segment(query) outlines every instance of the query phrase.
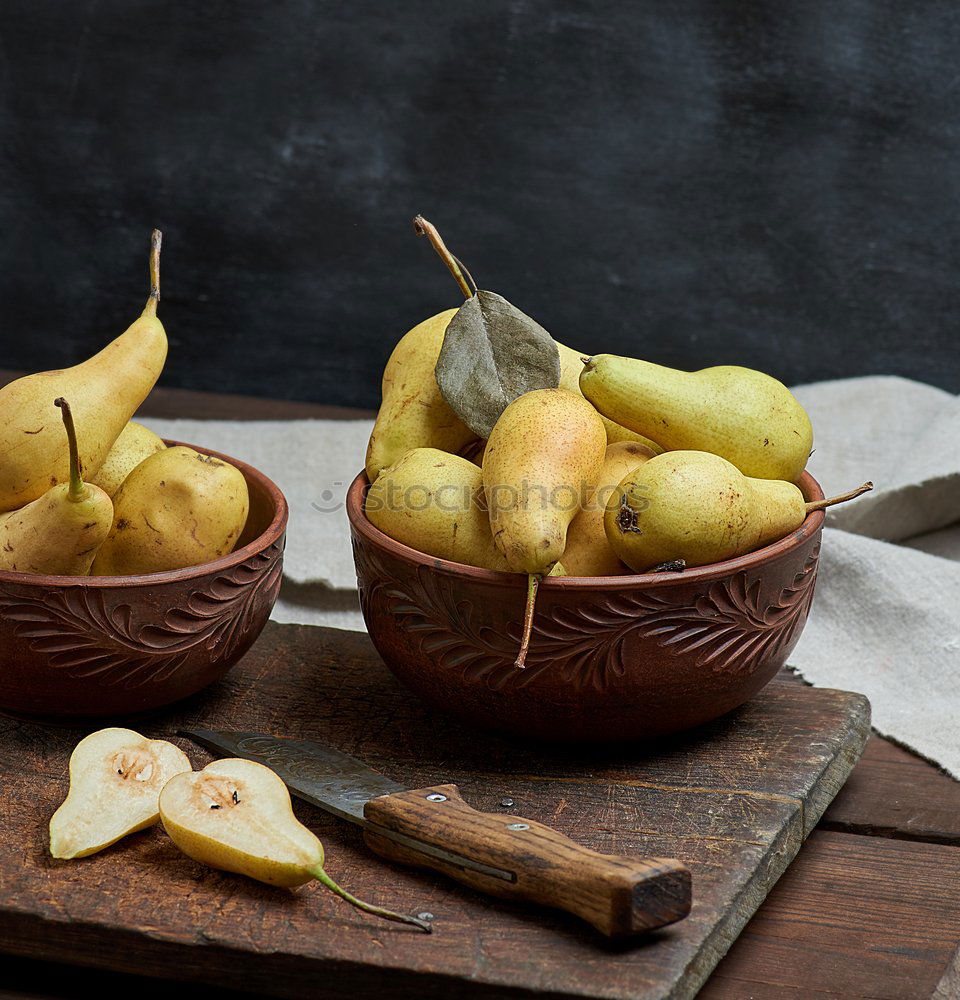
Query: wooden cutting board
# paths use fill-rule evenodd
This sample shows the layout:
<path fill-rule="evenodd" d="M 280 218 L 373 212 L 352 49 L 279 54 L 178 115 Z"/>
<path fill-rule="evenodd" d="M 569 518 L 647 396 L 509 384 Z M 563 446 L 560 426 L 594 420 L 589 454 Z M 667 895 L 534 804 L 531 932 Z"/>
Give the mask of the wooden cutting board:
<path fill-rule="evenodd" d="M 599 851 L 674 856 L 688 863 L 694 878 L 694 910 L 687 920 L 641 940 L 612 945 L 572 916 L 491 899 L 432 873 L 390 866 L 364 848 L 358 829 L 299 802 L 296 813 L 325 841 L 328 871 L 353 893 L 395 909 L 435 914 L 433 936 L 366 917 L 314 884 L 289 892 L 201 867 L 180 854 L 159 828 L 135 835 L 99 855 L 75 862 L 54 861 L 47 852 L 47 821 L 66 792 L 68 755 L 76 742 L 99 723 L 71 729 L 0 717 L 0 949 L 6 953 L 199 982 L 281 996 L 404 997 L 676 998 L 693 996 L 799 849 L 861 753 L 869 728 L 869 706 L 863 695 L 804 687 L 786 674 L 776 679 L 746 707 L 691 734 L 652 746 L 612 749 L 549 747 L 473 730 L 453 717 L 427 708 L 394 681 L 363 634 L 271 623 L 252 651 L 227 679 L 186 703 L 130 722 L 146 735 L 169 738 L 181 726 L 246 729 L 328 742 L 411 787 L 455 781 L 473 807 L 536 819 Z M 201 768 L 210 756 L 188 741 L 175 739 Z"/>

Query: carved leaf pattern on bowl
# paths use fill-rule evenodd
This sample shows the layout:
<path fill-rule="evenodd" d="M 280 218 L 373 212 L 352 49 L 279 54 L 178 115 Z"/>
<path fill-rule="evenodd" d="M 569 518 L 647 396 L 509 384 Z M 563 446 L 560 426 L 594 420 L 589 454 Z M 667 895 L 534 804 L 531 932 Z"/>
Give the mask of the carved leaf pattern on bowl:
<path fill-rule="evenodd" d="M 696 655 L 696 664 L 722 674 L 747 675 L 785 651 L 799 635 L 812 600 L 820 545 L 816 546 L 793 581 L 773 599 L 763 598 L 760 581 L 744 571 L 708 584 L 694 601 L 680 604 L 653 591 L 605 595 L 601 600 L 587 601 L 574 609 L 559 607 L 536 614 L 533 640 L 524 671 L 513 667 L 520 636 L 519 620 L 502 632 L 480 624 L 472 600 L 456 598 L 444 577 L 422 565 L 400 581 L 366 546 L 354 544 L 363 609 L 368 618 L 374 601 L 384 600 L 387 611 L 401 621 L 406 631 L 419 637 L 421 651 L 446 670 L 459 671 L 466 684 L 482 683 L 495 690 L 522 688 L 532 683 L 546 670 L 559 671 L 564 681 L 580 691 L 588 687 L 602 692 L 629 669 L 628 638 L 654 638 L 661 646 Z"/>
<path fill-rule="evenodd" d="M 184 606 L 166 611 L 159 620 L 146 620 L 128 603 L 111 604 L 109 588 L 69 587 L 53 589 L 42 595 L 13 586 L 0 587 L 0 620 L 14 623 L 13 634 L 48 656 L 50 665 L 72 678 L 94 678 L 98 683 L 131 689 L 170 678 L 200 646 L 213 664 L 229 657 L 264 607 L 273 607 L 281 582 L 283 541 L 282 537 L 267 549 L 208 581 L 204 587 L 190 594 Z"/>

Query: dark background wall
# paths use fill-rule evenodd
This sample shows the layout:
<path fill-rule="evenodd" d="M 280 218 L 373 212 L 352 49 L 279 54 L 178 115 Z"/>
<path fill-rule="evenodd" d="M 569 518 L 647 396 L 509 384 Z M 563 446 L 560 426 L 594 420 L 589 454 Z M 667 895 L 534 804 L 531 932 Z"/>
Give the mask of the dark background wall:
<path fill-rule="evenodd" d="M 0 29 L 0 368 L 41 369 L 77 362 L 127 325 L 145 298 L 145 260 L 150 226 L 165 230 L 162 313 L 172 340 L 164 384 L 370 406 L 378 400 L 380 372 L 394 342 L 412 324 L 459 301 L 455 285 L 409 223 L 416 211 L 431 217 L 483 287 L 500 291 L 572 347 L 634 354 L 675 366 L 747 363 L 793 383 L 870 372 L 897 373 L 960 390 L 960 61 L 960 6 L 931 0 L 857 0 L 652 2 L 541 0 L 452 4 L 447 2 L 363 3 L 315 0 L 173 4 L 165 0 L 3 0 Z"/>

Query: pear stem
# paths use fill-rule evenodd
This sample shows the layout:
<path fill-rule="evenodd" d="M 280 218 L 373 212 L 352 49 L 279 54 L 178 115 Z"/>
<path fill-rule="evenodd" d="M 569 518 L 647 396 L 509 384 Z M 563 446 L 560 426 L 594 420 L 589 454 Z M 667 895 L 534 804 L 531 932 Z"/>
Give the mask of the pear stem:
<path fill-rule="evenodd" d="M 160 257 L 162 241 L 162 231 L 154 229 L 151 236 L 151 249 L 149 257 L 149 269 L 150 291 L 145 310 L 151 315 L 155 315 L 157 304 L 160 299 Z"/>
<path fill-rule="evenodd" d="M 873 489 L 873 482 L 866 482 L 858 488 L 836 496 L 817 501 L 809 502 L 805 504 L 805 509 L 807 513 L 825 508 L 854 499 L 864 493 Z"/>
<path fill-rule="evenodd" d="M 535 607 L 536 598 L 541 578 L 539 574 L 528 574 L 528 590 L 521 644 L 515 663 L 516 669 L 525 669 L 526 659 L 530 644 Z"/>
<path fill-rule="evenodd" d="M 426 236 L 435 250 L 444 262 L 458 284 L 466 299 L 473 298 L 474 292 L 464 275 L 465 270 L 447 248 L 435 226 L 421 215 L 417 215 L 413 221 L 415 231 L 418 236 Z"/>
<path fill-rule="evenodd" d="M 432 925 L 427 921 L 413 916 L 401 914 L 361 901 L 340 887 L 326 872 L 322 866 L 318 866 L 310 871 L 314 878 L 347 902 L 364 911 L 385 919 L 415 926 L 426 933 L 432 933 Z"/>
<path fill-rule="evenodd" d="M 70 469 L 70 483 L 68 493 L 69 499 L 76 501 L 84 499 L 88 493 L 82 478 L 82 470 L 79 457 L 75 427 L 69 403 L 63 397 L 59 397 L 53 402 L 60 409 L 68 441 Z"/>

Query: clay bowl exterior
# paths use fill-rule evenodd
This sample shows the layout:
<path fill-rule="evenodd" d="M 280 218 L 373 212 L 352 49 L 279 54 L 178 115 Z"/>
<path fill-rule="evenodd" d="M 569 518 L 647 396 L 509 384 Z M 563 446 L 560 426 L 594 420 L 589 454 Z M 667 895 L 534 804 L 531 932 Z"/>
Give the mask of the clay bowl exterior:
<path fill-rule="evenodd" d="M 372 525 L 362 509 L 368 480 L 362 473 L 350 486 L 347 502 L 363 614 L 374 646 L 397 677 L 433 705 L 480 725 L 545 740 L 599 742 L 647 739 L 687 729 L 726 713 L 748 700 L 779 672 L 800 636 L 813 598 L 824 514 L 814 511 L 792 535 L 745 556 L 683 572 L 586 578 L 547 578 L 541 583 L 526 670 L 514 668 L 526 595 L 526 577 L 474 568 L 425 555 L 389 538 Z M 806 473 L 799 484 L 808 500 L 823 498 L 819 485 Z"/>
<path fill-rule="evenodd" d="M 264 474 L 241 461 L 195 445 L 187 446 L 234 464 L 247 479 L 251 513 L 234 552 L 198 566 L 138 576 L 94 577 L 49 576 L 0 571 L 0 709 L 19 714 L 66 717 L 98 717 L 141 712 L 181 700 L 217 680 L 242 658 L 263 629 L 279 592 L 288 508 L 280 489 Z"/>

